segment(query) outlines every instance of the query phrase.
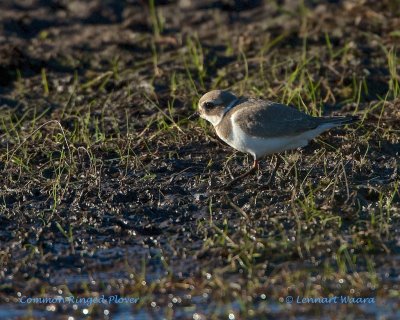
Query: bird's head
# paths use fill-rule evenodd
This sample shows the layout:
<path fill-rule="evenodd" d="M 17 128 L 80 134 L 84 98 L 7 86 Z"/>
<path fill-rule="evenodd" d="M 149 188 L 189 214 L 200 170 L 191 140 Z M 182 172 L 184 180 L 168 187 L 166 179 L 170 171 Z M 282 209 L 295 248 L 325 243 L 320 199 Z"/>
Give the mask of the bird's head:
<path fill-rule="evenodd" d="M 200 99 L 198 105 L 198 112 L 200 116 L 211 123 L 215 126 L 219 124 L 223 117 L 226 112 L 235 104 L 238 99 L 234 94 L 228 91 L 218 90 L 213 90 L 203 95 Z"/>

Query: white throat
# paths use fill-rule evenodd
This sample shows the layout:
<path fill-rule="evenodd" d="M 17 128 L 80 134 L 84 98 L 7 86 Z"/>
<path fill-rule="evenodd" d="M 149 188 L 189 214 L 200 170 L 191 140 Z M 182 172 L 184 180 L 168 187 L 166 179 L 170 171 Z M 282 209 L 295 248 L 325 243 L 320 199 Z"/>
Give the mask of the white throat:
<path fill-rule="evenodd" d="M 210 122 L 213 126 L 217 126 L 220 122 L 222 120 L 223 116 L 217 115 L 210 115 L 202 114 L 201 117 Z"/>

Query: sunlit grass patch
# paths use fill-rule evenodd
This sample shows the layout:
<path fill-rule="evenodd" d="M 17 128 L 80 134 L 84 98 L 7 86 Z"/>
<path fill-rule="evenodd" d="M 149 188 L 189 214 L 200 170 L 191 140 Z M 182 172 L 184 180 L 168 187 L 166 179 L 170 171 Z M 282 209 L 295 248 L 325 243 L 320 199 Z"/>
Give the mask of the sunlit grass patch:
<path fill-rule="evenodd" d="M 71 316 L 81 317 L 83 308 L 92 317 L 104 316 L 105 308 L 111 317 L 124 316 L 126 312 L 157 318 L 238 319 L 261 319 L 268 313 L 274 318 L 319 317 L 342 318 L 392 314 L 387 310 L 398 297 L 398 233 L 400 217 L 399 168 L 399 56 L 395 42 L 398 30 L 391 30 L 395 10 L 381 9 L 387 1 L 371 6 L 345 2 L 338 10 L 333 3 L 299 4 L 266 2 L 259 7 L 233 11 L 231 2 L 200 3 L 184 1 L 174 2 L 144 1 L 141 8 L 131 2 L 113 10 L 98 11 L 105 21 L 98 25 L 81 18 L 73 20 L 82 31 L 82 40 L 68 21 L 44 29 L 24 46 L 27 53 L 7 64 L 11 71 L 2 71 L 0 105 L 0 181 L 1 263 L 3 274 L 0 296 L 3 302 L 18 302 L 18 292 L 34 295 L 81 295 L 85 297 L 116 294 L 139 297 L 139 303 L 121 311 L 115 306 L 70 307 Z M 288 104 L 314 116 L 351 115 L 360 117 L 359 123 L 331 130 L 301 149 L 281 154 L 282 163 L 272 184 L 267 182 L 275 159 L 261 160 L 260 170 L 226 191 L 220 186 L 251 165 L 251 157 L 233 150 L 217 138 L 212 127 L 202 119 L 190 119 L 201 95 L 212 89 L 228 89 L 239 95 L 267 99 Z M 376 297 L 385 307 L 377 304 L 366 311 L 358 306 L 287 305 L 287 295 L 309 297 L 341 295 Z M 21 23 L 29 23 L 37 12 L 33 9 Z M 54 316 L 66 312 L 55 307 Z"/>

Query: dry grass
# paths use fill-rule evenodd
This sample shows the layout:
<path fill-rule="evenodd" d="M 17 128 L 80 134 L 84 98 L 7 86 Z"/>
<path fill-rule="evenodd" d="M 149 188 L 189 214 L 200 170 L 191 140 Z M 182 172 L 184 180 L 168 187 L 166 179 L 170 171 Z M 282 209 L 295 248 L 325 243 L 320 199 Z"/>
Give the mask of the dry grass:
<path fill-rule="evenodd" d="M 117 3 L 99 5 L 100 25 L 91 25 L 91 11 L 80 12 L 83 18 L 60 25 L 49 11 L 77 13 L 73 4 L 63 9 L 43 5 L 43 14 L 34 0 L 23 29 L 5 29 L 9 42 L 0 47 L 2 85 L 0 89 L 0 205 L 1 273 L 0 297 L 6 317 L 60 317 L 65 313 L 79 318 L 86 308 L 93 318 L 104 316 L 104 308 L 115 316 L 132 312 L 138 316 L 173 319 L 263 318 L 266 313 L 278 318 L 376 318 L 398 317 L 400 200 L 399 185 L 400 121 L 398 37 L 399 21 L 396 0 L 378 2 L 303 3 L 289 2 L 284 6 L 272 1 L 237 11 L 229 5 L 199 9 L 194 2 L 186 11 L 154 1 L 141 8 L 126 4 L 120 17 Z M 284 161 L 273 185 L 266 185 L 271 164 L 266 158 L 259 173 L 224 192 L 218 186 L 244 171 L 252 160 L 223 144 L 203 120 L 187 121 L 202 93 L 215 88 L 228 88 L 238 94 L 257 96 L 287 103 L 314 115 L 357 114 L 362 120 L 359 125 L 332 130 L 302 150 L 281 154 Z M 55 304 L 53 313 L 44 305 L 17 305 L 19 294 L 30 296 L 74 295 L 87 297 L 116 294 L 141 298 L 139 303 L 125 309 L 117 305 L 72 306 Z M 374 305 L 335 305 L 285 304 L 287 295 L 305 297 L 349 296 L 377 298 Z M 11 21 L 20 21 L 21 10 L 5 2 L 2 13 Z M 38 19 L 47 22 L 37 27 Z"/>

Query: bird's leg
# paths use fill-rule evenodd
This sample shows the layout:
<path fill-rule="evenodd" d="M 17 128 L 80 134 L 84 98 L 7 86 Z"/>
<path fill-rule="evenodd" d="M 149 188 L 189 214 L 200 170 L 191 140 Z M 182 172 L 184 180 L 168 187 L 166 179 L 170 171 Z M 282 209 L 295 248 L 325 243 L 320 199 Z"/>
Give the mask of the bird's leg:
<path fill-rule="evenodd" d="M 246 172 L 235 178 L 229 182 L 223 185 L 224 188 L 229 187 L 236 182 L 244 178 L 258 169 L 259 165 L 258 161 L 259 160 L 255 159 L 254 160 L 252 167 Z"/>
<path fill-rule="evenodd" d="M 278 155 L 277 154 L 275 165 L 267 182 L 265 183 L 268 184 L 272 183 L 274 182 L 277 170 L 282 162 L 282 158 Z"/>

